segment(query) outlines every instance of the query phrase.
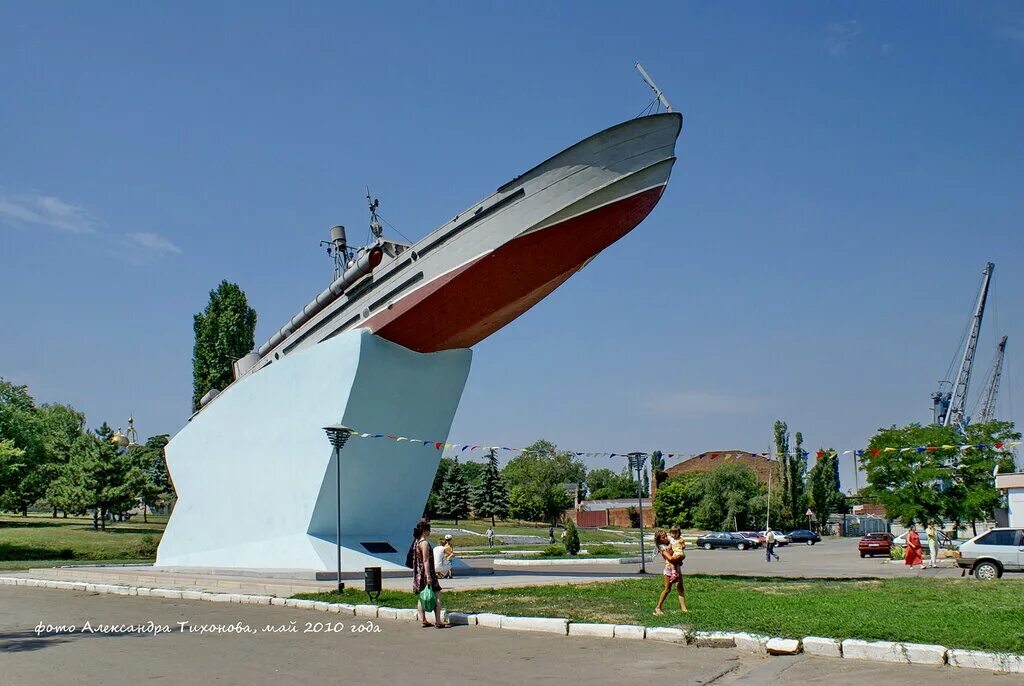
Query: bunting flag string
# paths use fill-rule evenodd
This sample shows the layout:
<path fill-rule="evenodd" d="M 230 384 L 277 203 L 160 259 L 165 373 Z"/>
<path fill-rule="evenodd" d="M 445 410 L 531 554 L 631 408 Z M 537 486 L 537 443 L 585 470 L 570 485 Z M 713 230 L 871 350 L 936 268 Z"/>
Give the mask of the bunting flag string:
<path fill-rule="evenodd" d="M 408 443 L 425 447 L 432 447 L 438 451 L 447 450 L 471 454 L 478 450 L 482 454 L 489 451 L 516 452 L 522 454 L 541 454 L 541 451 L 531 451 L 526 449 L 492 445 L 451 443 L 442 441 L 426 440 L 395 435 L 353 432 L 352 436 L 364 439 L 382 439 Z M 1014 448 L 1022 444 L 1022 440 L 984 444 L 953 445 L 947 444 L 936 446 L 887 447 L 879 449 L 850 449 L 836 452 L 836 456 L 851 455 L 862 458 L 865 454 L 875 457 L 882 453 L 905 452 L 925 453 L 942 450 L 965 452 L 972 449 L 984 450 L 992 448 L 998 450 Z M 562 450 L 577 457 L 628 457 L 631 452 L 597 452 Z M 776 452 L 755 452 L 751 454 L 770 459 L 774 457 L 797 456 L 796 450 L 788 453 Z M 675 452 L 662 452 L 663 456 L 669 459 L 694 457 L 691 453 L 681 451 Z M 827 453 L 823 449 L 815 452 L 816 459 L 823 459 Z M 714 459 L 729 452 L 709 453 L 710 459 Z M 812 454 L 808 451 L 800 451 L 800 456 L 807 458 Z M 634 451 L 647 454 L 647 451 Z"/>

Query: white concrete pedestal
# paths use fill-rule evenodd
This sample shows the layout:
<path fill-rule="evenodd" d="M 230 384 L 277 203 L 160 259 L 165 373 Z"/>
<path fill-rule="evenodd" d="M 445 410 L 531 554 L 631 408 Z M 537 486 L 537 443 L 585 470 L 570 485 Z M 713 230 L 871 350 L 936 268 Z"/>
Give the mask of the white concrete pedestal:
<path fill-rule="evenodd" d="M 235 384 L 212 402 L 172 439 L 166 449 L 168 468 L 179 497 L 158 550 L 156 566 L 334 570 L 336 566 L 335 521 L 336 488 L 332 449 L 322 427 L 339 422 L 359 431 L 446 441 L 468 375 L 472 351 L 456 350 L 422 355 L 362 331 L 353 331 L 289 355 Z M 353 437 L 341 453 L 342 571 L 359 573 L 366 565 L 395 569 L 403 566 L 413 527 L 420 518 L 442 453 L 433 445 Z M 372 553 L 365 544 L 390 544 L 394 553 Z"/>

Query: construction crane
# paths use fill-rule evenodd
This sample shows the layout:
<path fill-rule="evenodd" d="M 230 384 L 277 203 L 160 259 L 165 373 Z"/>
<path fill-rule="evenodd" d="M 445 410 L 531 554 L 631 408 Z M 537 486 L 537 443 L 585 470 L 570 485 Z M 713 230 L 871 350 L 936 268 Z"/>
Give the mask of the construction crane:
<path fill-rule="evenodd" d="M 989 261 L 984 268 L 981 290 L 969 328 L 966 344 L 958 373 L 954 382 L 947 380 L 941 382 L 938 390 L 932 394 L 934 423 L 944 426 L 961 427 L 965 422 L 965 409 L 969 384 L 992 274 L 995 264 Z"/>
<path fill-rule="evenodd" d="M 996 402 L 1002 372 L 1003 362 L 1008 337 L 1004 335 L 999 342 L 995 359 L 983 393 L 983 399 L 981 408 L 975 420 L 980 423 L 985 423 L 995 418 Z"/>

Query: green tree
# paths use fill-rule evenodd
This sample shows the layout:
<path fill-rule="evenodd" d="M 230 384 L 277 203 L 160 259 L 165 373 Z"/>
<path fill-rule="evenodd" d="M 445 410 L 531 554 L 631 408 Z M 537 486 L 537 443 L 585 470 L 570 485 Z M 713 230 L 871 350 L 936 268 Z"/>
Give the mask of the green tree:
<path fill-rule="evenodd" d="M 694 514 L 704 495 L 705 472 L 688 472 L 668 480 L 661 485 L 654 494 L 654 506 L 657 524 L 663 527 L 677 525 L 683 528 L 692 528 L 694 524 Z"/>
<path fill-rule="evenodd" d="M 0 485 L 8 482 L 14 475 L 20 471 L 23 466 L 23 461 L 24 451 L 16 446 L 12 439 L 0 439 Z M 4 492 L 0 490 L 0 497 Z"/>
<path fill-rule="evenodd" d="M 67 405 L 55 404 L 44 404 L 37 409 L 43 434 L 43 446 L 45 457 L 43 464 L 39 467 L 42 477 L 45 482 L 44 497 L 53 510 L 52 515 L 56 518 L 58 509 L 62 509 L 56 501 L 64 502 L 67 498 L 58 494 L 55 501 L 55 486 L 63 473 L 70 458 L 71 447 L 77 439 L 84 432 L 85 420 L 84 414 Z M 64 517 L 69 511 L 65 510 Z"/>
<path fill-rule="evenodd" d="M 818 460 L 811 469 L 808 477 L 810 505 L 815 513 L 819 531 L 823 531 L 830 515 L 840 509 L 843 499 L 837 476 L 838 455 L 834 449 L 820 449 L 816 455 Z"/>
<path fill-rule="evenodd" d="M 945 492 L 948 485 L 954 483 L 954 467 L 962 452 L 955 447 L 962 442 L 955 428 L 914 423 L 906 426 L 881 429 L 873 436 L 860 459 L 869 485 L 864 492 L 865 499 L 883 504 L 890 519 L 898 519 L 905 525 L 915 522 L 921 523 L 950 514 L 954 519 L 958 515 L 954 494 Z"/>
<path fill-rule="evenodd" d="M 795 524 L 803 518 L 807 508 L 805 476 L 806 472 L 806 457 L 803 448 L 803 438 L 802 433 L 798 431 L 794 435 L 795 441 L 794 453 L 789 463 L 789 474 L 788 481 L 789 491 L 787 495 L 788 505 L 792 522 Z"/>
<path fill-rule="evenodd" d="M 956 465 L 955 476 L 947 491 L 953 501 L 945 516 L 958 522 L 971 522 L 973 532 L 977 536 L 977 521 L 989 518 L 1003 498 L 995 488 L 993 474 L 996 465 L 1002 473 L 1015 471 L 1014 458 L 1007 444 L 1021 439 L 1021 433 L 1016 430 L 1012 422 L 994 420 L 985 423 L 969 424 L 962 439 L 963 443 L 976 447 L 962 451 Z"/>
<path fill-rule="evenodd" d="M 632 479 L 628 466 L 623 468 L 621 474 L 615 474 L 611 469 L 603 468 L 590 471 L 587 475 L 587 485 L 590 492 L 590 498 L 594 500 L 609 499 L 636 498 L 637 492 L 636 482 Z"/>
<path fill-rule="evenodd" d="M 554 444 L 542 439 L 530 445 L 518 456 L 509 461 L 503 471 L 503 475 L 510 488 L 510 505 L 514 510 L 528 502 L 539 501 L 541 515 L 545 521 L 555 522 L 559 516 L 574 503 L 565 488 L 566 484 L 586 484 L 586 467 L 573 453 L 559 452 Z M 513 498 L 517 487 L 520 494 Z M 524 520 L 528 517 L 517 517 Z"/>
<path fill-rule="evenodd" d="M 44 495 L 46 486 L 45 476 L 42 472 L 46 461 L 43 426 L 38 410 L 26 386 L 15 384 L 0 378 L 0 440 L 9 440 L 21 453 L 16 457 L 8 457 L 5 465 L 0 471 L 5 476 L 0 483 L 0 510 L 16 511 L 27 517 L 28 508 Z"/>
<path fill-rule="evenodd" d="M 662 451 L 656 450 L 651 453 L 651 472 L 653 484 L 655 489 L 661 485 L 668 477 L 666 470 L 666 463 Z"/>
<path fill-rule="evenodd" d="M 461 462 L 462 472 L 472 492 L 480 482 L 483 474 L 486 469 L 486 462 L 480 462 L 468 460 L 464 462 Z"/>
<path fill-rule="evenodd" d="M 517 485 L 511 487 L 509 495 L 510 514 L 514 519 L 534 522 L 541 521 L 545 515 L 544 509 L 545 505 L 543 497 L 526 486 Z"/>
<path fill-rule="evenodd" d="M 702 498 L 694 514 L 694 524 L 700 528 L 741 530 L 748 528 L 757 528 L 758 521 L 763 514 L 763 506 L 759 507 L 758 497 L 761 493 L 761 487 L 753 470 L 744 464 L 736 462 L 727 462 L 708 472 L 705 479 Z"/>
<path fill-rule="evenodd" d="M 169 435 L 158 435 L 149 438 L 145 444 L 129 448 L 130 455 L 134 463 L 142 472 L 145 478 L 138 496 L 143 504 L 143 511 L 144 521 L 148 522 L 147 510 L 160 506 L 174 496 L 174 492 L 166 466 L 165 447 L 169 441 Z"/>
<path fill-rule="evenodd" d="M 201 398 L 213 387 L 222 390 L 233 381 L 232 362 L 250 352 L 254 347 L 254 334 L 257 321 L 256 311 L 249 306 L 245 294 L 239 286 L 224 280 L 215 290 L 211 291 L 208 305 L 203 312 L 194 315 L 193 390 L 193 411 L 198 410 Z"/>
<path fill-rule="evenodd" d="M 70 490 L 80 489 L 84 497 L 84 506 L 94 509 L 94 528 L 98 526 L 105 529 L 106 514 L 122 512 L 134 506 L 146 480 L 145 474 L 128 451 L 119 449 L 111 442 L 112 430 L 105 422 L 94 434 L 82 434 L 72 447 L 67 473 L 71 478 L 67 483 Z"/>
<path fill-rule="evenodd" d="M 785 528 L 790 527 L 796 523 L 792 521 L 792 510 L 790 506 L 789 495 L 791 491 L 790 484 L 790 465 L 792 457 L 790 454 L 788 425 L 782 420 L 777 420 L 774 424 L 773 429 L 776 451 L 776 456 L 780 462 L 779 474 L 781 483 L 777 485 L 780 496 L 780 509 L 776 521 Z"/>
<path fill-rule="evenodd" d="M 575 524 L 571 519 L 567 519 L 565 524 L 566 532 L 564 544 L 565 548 L 569 555 L 574 556 L 578 554 L 580 550 L 580 540 L 579 533 Z"/>
<path fill-rule="evenodd" d="M 456 459 L 446 472 L 438 497 L 438 511 L 442 516 L 454 518 L 456 525 L 459 519 L 465 517 L 469 510 L 469 494 L 470 490 L 462 471 L 460 462 Z"/>
<path fill-rule="evenodd" d="M 476 486 L 472 492 L 472 504 L 476 517 L 491 517 L 492 527 L 496 525 L 495 518 L 499 516 L 503 518 L 509 516 L 509 494 L 507 486 L 499 468 L 495 451 L 491 449 L 488 454 L 486 463 Z"/>

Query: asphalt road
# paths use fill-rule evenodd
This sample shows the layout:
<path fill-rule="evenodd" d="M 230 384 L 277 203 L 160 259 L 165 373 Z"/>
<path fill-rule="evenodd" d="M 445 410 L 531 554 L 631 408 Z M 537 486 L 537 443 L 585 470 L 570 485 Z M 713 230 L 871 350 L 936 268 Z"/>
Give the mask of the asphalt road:
<path fill-rule="evenodd" d="M 767 658 L 727 649 L 700 649 L 656 642 L 572 638 L 462 626 L 446 630 L 424 629 L 413 623 L 380 620 L 376 622 L 288 608 L 102 595 L 71 591 L 4 586 L 0 588 L 0 685 L 24 685 L 66 683 L 115 685 L 147 683 L 288 684 L 393 684 L 397 683 L 504 684 L 571 682 L 595 684 L 652 683 L 693 684 L 822 684 L 833 686 L 883 682 L 896 685 L 953 680 L 958 684 L 1019 684 L 1019 675 L 998 675 L 948 668 L 915 667 L 807 657 Z M 99 632 L 100 625 L 145 625 L 149 622 L 170 628 L 169 633 Z M 234 634 L 182 632 L 179 621 L 190 627 L 240 625 L 251 627 L 256 633 Z M 343 632 L 305 631 L 306 623 L 344 621 Z M 38 624 L 75 625 L 73 632 L 36 634 Z M 266 626 L 289 627 L 293 621 L 300 633 L 269 633 Z M 379 633 L 351 633 L 351 626 L 379 627 Z M 87 621 L 95 633 L 82 631 Z"/>
<path fill-rule="evenodd" d="M 910 576 L 958 578 L 962 573 L 950 559 L 940 560 L 940 567 L 933 569 L 911 569 L 900 563 L 889 563 L 885 557 L 860 558 L 857 548 L 858 538 L 830 538 L 811 546 L 804 544 L 792 544 L 775 549 L 782 561 L 766 562 L 764 549 L 745 550 L 723 549 L 704 550 L 688 547 L 683 574 L 705 574 L 761 576 L 846 578 L 877 577 L 881 578 Z M 569 574 L 585 573 L 622 575 L 635 573 L 639 568 L 639 563 L 626 565 L 573 565 L 516 567 L 502 566 L 500 561 L 466 559 L 467 563 L 475 567 L 493 567 L 496 573 Z M 648 571 L 659 575 L 663 565 L 656 560 L 647 565 Z"/>

